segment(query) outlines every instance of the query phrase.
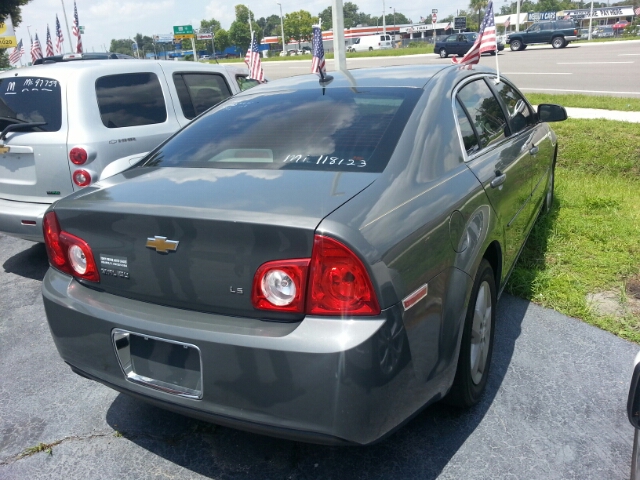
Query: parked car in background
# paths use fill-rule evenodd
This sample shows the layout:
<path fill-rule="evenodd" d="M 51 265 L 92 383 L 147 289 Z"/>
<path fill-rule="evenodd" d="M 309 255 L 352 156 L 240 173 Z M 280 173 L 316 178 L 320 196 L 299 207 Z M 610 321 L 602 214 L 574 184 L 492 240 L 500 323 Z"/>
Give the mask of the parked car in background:
<path fill-rule="evenodd" d="M 614 31 L 612 26 L 610 25 L 601 25 L 603 26 L 598 26 L 594 28 L 592 34 L 592 38 L 610 38 L 614 37 Z"/>
<path fill-rule="evenodd" d="M 477 38 L 478 33 L 472 32 L 465 32 L 467 33 L 451 34 L 442 41 L 435 42 L 434 52 L 442 58 L 446 58 L 450 55 L 457 55 L 461 57 L 471 48 Z M 491 55 L 495 55 L 499 51 L 504 50 L 504 44 L 497 42 L 497 51 L 490 52 Z"/>
<path fill-rule="evenodd" d="M 244 80 L 249 73 L 245 67 L 221 66 L 188 62 L 164 62 L 148 60 L 107 61 L 95 60 L 88 62 L 74 60 L 55 62 L 0 73 L 0 217 L 0 232 L 34 241 L 42 241 L 42 216 L 50 204 L 69 194 L 92 184 L 110 162 L 125 156 L 149 151 L 199 114 L 228 97 L 241 91 L 240 85 L 249 86 Z"/>
<path fill-rule="evenodd" d="M 134 167 L 54 204 L 45 215 L 46 246 L 51 266 L 42 283 L 44 305 L 51 332 L 61 357 L 76 373 L 163 408 L 252 432 L 323 444 L 369 444 L 386 436 L 429 404 L 445 398 L 464 408 L 479 403 L 490 375 L 498 299 L 537 217 L 553 206 L 557 137 L 546 122 L 566 120 L 566 111 L 558 105 L 539 105 L 536 112 L 511 81 L 482 66 L 415 65 L 332 73 L 333 82 L 320 84 L 316 74 L 285 78 L 225 100 L 159 146 Z"/>
<path fill-rule="evenodd" d="M 620 35 L 625 28 L 631 23 L 626 20 L 618 20 L 615 24 L 611 25 L 616 35 Z"/>
<path fill-rule="evenodd" d="M 352 52 L 356 52 L 369 51 L 383 49 L 389 49 L 393 48 L 392 40 L 390 35 L 368 35 L 370 36 L 365 36 L 354 39 L 352 44 L 348 46 L 347 51 Z"/>
<path fill-rule="evenodd" d="M 570 42 L 579 39 L 579 31 L 573 20 L 556 20 L 552 21 L 541 21 L 532 25 L 524 31 L 520 32 L 511 32 L 507 38 L 507 44 L 509 44 L 512 51 L 517 51 L 524 50 L 529 44 L 550 44 L 556 49 L 566 47 Z"/>

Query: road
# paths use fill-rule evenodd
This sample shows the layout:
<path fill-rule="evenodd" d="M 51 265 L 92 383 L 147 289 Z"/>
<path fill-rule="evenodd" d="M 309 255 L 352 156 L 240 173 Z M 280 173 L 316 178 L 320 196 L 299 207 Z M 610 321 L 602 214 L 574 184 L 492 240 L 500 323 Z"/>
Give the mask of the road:
<path fill-rule="evenodd" d="M 525 92 L 558 93 L 582 93 L 596 95 L 608 95 L 640 98 L 640 40 L 611 43 L 571 44 L 564 49 L 554 50 L 550 45 L 532 46 L 521 52 L 511 52 L 508 48 L 498 55 L 500 71 Z M 433 54 L 396 57 L 371 57 L 347 59 L 348 69 L 396 65 L 418 64 L 451 65 L 451 59 L 442 59 Z M 267 78 L 274 79 L 309 73 L 311 63 L 311 56 L 307 56 L 301 61 L 264 62 L 263 67 Z M 484 55 L 481 60 L 481 64 L 495 68 L 496 64 L 495 57 Z M 327 60 L 328 71 L 334 70 L 333 60 Z"/>

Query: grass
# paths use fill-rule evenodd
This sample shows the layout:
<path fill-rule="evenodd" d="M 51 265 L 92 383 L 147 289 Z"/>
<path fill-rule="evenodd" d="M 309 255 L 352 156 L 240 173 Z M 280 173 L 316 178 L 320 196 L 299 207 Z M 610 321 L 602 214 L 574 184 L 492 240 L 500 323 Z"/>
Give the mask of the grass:
<path fill-rule="evenodd" d="M 573 41 L 570 43 L 592 43 L 594 42 L 599 43 L 614 42 L 634 40 L 640 40 L 640 37 L 632 35 L 626 35 L 624 36 L 617 37 L 597 38 L 593 38 L 589 41 L 587 38 L 579 40 Z"/>
<path fill-rule="evenodd" d="M 640 98 L 630 98 L 603 96 L 596 96 L 580 94 L 551 94 L 527 93 L 526 97 L 534 106 L 543 103 L 553 103 L 568 107 L 591 108 L 598 109 L 628 111 L 640 111 Z"/>
<path fill-rule="evenodd" d="M 623 318 L 598 316 L 587 303 L 586 294 L 605 291 L 620 292 L 625 280 L 640 271 L 640 142 L 640 125 L 613 121 L 571 119 L 552 126 L 559 137 L 559 150 L 556 171 L 556 202 L 550 214 L 539 218 L 507 286 L 509 292 L 600 327 L 624 338 L 640 343 L 640 318 L 629 315 Z"/>

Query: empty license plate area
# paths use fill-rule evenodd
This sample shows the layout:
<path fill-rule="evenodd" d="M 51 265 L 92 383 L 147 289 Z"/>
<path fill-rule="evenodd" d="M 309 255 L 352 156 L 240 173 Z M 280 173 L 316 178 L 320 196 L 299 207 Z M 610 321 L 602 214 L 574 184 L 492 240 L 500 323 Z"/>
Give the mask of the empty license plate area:
<path fill-rule="evenodd" d="M 151 388 L 182 397 L 197 399 L 202 398 L 202 370 L 200 350 L 194 345 L 131 332 L 115 328 L 112 333 L 113 344 L 121 367 L 127 380 Z"/>

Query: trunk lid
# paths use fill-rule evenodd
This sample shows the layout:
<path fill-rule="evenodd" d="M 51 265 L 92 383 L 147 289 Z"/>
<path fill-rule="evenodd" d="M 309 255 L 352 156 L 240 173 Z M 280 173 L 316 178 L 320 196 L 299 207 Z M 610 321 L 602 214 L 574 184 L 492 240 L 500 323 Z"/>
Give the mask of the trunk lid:
<path fill-rule="evenodd" d="M 56 204 L 55 209 L 62 229 L 82 238 L 91 246 L 102 279 L 97 287 L 113 294 L 174 307 L 233 315 L 264 317 L 263 313 L 254 309 L 251 302 L 251 289 L 254 275 L 259 265 L 272 260 L 310 257 L 315 229 L 323 218 L 372 183 L 378 173 L 287 170 L 250 170 L 175 168 L 136 168 L 95 185 L 98 189 L 88 189 Z M 174 252 L 158 253 L 167 243 L 157 237 L 179 242 Z M 283 320 L 292 319 L 291 315 L 269 313 L 268 317 Z M 147 246 L 147 239 L 156 239 L 157 250 Z"/>

